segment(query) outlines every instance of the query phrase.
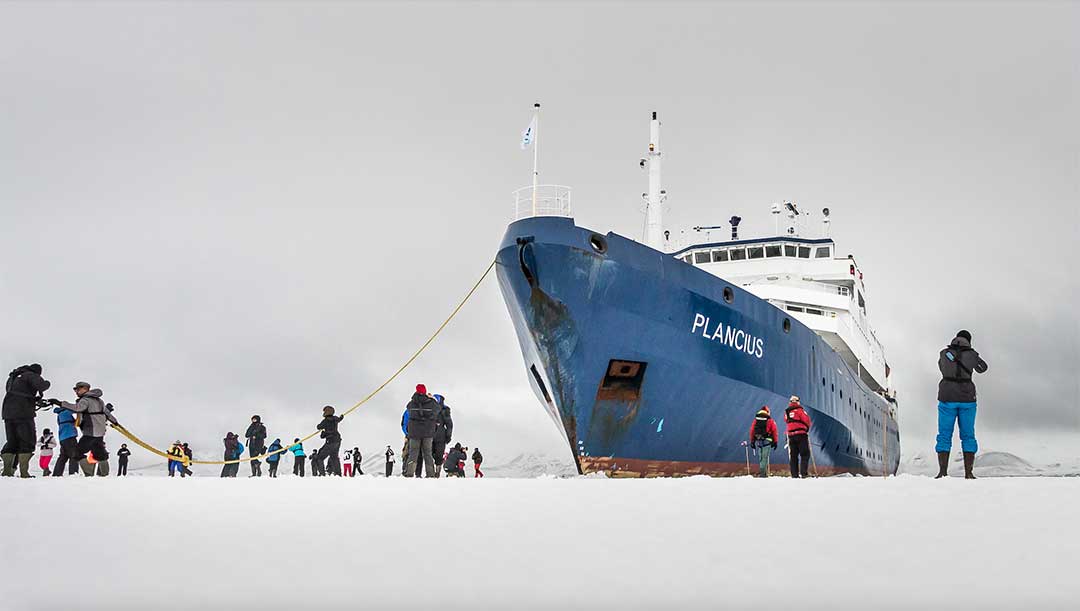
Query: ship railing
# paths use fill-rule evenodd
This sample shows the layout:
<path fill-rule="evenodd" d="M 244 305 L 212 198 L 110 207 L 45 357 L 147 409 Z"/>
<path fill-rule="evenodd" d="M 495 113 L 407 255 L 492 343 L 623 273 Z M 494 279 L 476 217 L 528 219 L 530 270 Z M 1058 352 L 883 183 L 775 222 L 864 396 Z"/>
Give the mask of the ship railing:
<path fill-rule="evenodd" d="M 540 216 L 571 217 L 570 187 L 555 185 L 537 185 L 535 189 L 535 195 L 533 186 L 524 187 L 513 192 L 514 200 L 514 220 Z"/>
<path fill-rule="evenodd" d="M 759 285 L 769 285 L 806 290 L 832 295 L 837 295 L 850 298 L 851 292 L 849 287 L 813 280 L 802 279 L 800 280 L 782 280 L 777 276 L 769 276 L 744 285 L 744 286 Z"/>

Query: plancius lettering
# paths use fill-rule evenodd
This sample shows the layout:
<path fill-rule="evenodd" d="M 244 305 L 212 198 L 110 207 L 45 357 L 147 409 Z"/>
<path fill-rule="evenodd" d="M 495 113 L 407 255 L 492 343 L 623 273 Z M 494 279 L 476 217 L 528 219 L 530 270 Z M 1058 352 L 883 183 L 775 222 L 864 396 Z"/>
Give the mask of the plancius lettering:
<path fill-rule="evenodd" d="M 691 334 L 698 334 L 705 340 L 722 344 L 732 349 L 744 352 L 759 359 L 763 358 L 764 350 L 764 342 L 762 338 L 755 337 L 747 331 L 730 326 L 725 327 L 720 321 L 712 325 L 709 317 L 699 313 L 695 313 L 691 330 Z"/>

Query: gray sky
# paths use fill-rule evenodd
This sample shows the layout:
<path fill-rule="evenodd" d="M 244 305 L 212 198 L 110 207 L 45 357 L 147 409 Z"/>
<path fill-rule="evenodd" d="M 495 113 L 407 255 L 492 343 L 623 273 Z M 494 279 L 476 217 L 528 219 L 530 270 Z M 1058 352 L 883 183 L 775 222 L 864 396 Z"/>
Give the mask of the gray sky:
<path fill-rule="evenodd" d="M 516 148 L 533 100 L 545 104 L 540 136 L 542 180 L 573 186 L 578 224 L 640 239 L 643 176 L 635 164 L 646 143 L 649 110 L 663 118 L 670 229 L 722 222 L 734 212 L 744 217 L 744 236 L 770 231 L 769 203 L 790 198 L 810 208 L 831 207 L 839 251 L 855 254 L 867 274 L 869 308 L 899 385 L 905 451 L 928 451 L 932 446 L 937 352 L 961 326 L 970 329 L 992 369 L 980 381 L 980 435 L 985 449 L 1024 448 L 1068 435 L 1052 452 L 1075 453 L 1080 333 L 1077 276 L 1071 266 L 1077 242 L 1080 11 L 1074 3 L 971 4 L 688 4 L 499 5 L 489 4 L 0 4 L 0 290 L 6 322 L 0 344 L 5 367 L 39 360 L 62 397 L 78 377 L 101 386 L 123 422 L 161 444 L 179 436 L 217 454 L 223 432 L 243 429 L 251 413 L 262 413 L 273 435 L 296 436 L 314 428 L 322 404 L 348 407 L 395 369 L 436 326 L 489 262 L 511 213 L 510 191 L 529 182 L 532 156 Z M 431 351 L 343 429 L 347 441 L 370 452 L 401 438 L 395 426 L 414 383 L 422 381 L 454 405 L 459 439 L 507 459 L 522 451 L 570 454 L 530 392 L 509 319 L 492 278 Z"/>

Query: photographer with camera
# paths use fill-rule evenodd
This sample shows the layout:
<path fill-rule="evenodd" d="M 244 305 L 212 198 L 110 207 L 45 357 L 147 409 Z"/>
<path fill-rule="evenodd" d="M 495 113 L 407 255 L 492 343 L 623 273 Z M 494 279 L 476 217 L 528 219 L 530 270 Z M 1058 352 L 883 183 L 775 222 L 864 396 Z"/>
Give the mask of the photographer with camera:
<path fill-rule="evenodd" d="M 80 381 L 72 388 L 78 398 L 75 403 L 64 402 L 56 399 L 49 399 L 49 404 L 55 405 L 80 415 L 79 428 L 82 434 L 77 446 L 79 463 L 85 476 L 92 477 L 96 474 L 103 477 L 109 474 L 108 454 L 104 440 L 108 423 L 119 424 L 112 414 L 112 404 L 106 404 L 101 398 L 103 392 L 99 389 L 92 389 L 89 383 Z"/>
<path fill-rule="evenodd" d="M 35 424 L 36 411 L 43 392 L 51 387 L 51 383 L 42 377 L 42 367 L 38 364 L 31 364 L 16 368 L 9 375 L 2 407 L 2 418 L 4 422 L 6 441 L 0 452 L 0 457 L 3 463 L 2 475 L 6 477 L 13 476 L 16 460 L 19 466 L 19 477 L 30 479 L 29 464 L 34 452 L 37 438 Z"/>

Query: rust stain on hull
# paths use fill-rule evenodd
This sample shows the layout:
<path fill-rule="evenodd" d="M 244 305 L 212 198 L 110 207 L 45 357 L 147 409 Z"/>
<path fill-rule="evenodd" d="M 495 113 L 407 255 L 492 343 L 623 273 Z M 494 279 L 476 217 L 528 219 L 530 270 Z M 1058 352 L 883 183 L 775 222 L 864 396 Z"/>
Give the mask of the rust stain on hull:
<path fill-rule="evenodd" d="M 612 477 L 638 478 L 657 477 L 684 477 L 702 475 L 717 477 L 747 476 L 747 463 L 660 461 L 637 459 L 628 459 L 613 457 L 595 457 L 583 456 L 578 459 L 580 471 L 584 474 L 602 472 Z M 827 476 L 845 474 L 870 475 L 866 470 L 852 470 L 835 467 L 822 467 L 817 470 L 817 476 Z M 786 463 L 772 463 L 769 470 L 770 476 L 790 477 L 790 469 Z M 757 476 L 758 465 L 751 460 L 750 473 Z M 812 468 L 810 475 L 815 475 Z"/>

